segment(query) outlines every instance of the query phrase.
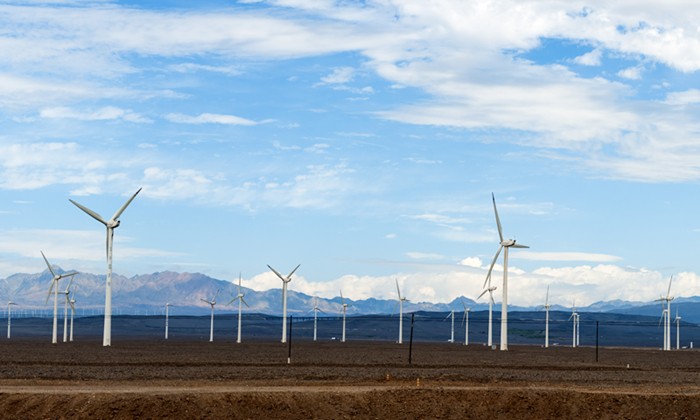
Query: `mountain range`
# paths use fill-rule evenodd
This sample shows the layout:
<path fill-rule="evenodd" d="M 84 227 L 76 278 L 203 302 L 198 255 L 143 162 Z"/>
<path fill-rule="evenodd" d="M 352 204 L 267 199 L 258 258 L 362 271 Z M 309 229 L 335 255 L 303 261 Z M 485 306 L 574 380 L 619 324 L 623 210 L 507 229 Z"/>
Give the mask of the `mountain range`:
<path fill-rule="evenodd" d="M 199 299 L 211 299 L 218 291 L 216 312 L 232 312 L 237 309 L 237 304 L 227 305 L 237 294 L 237 285 L 229 281 L 215 279 L 200 273 L 181 273 L 166 271 L 129 277 L 113 274 L 113 310 L 115 315 L 157 315 L 163 313 L 166 302 L 174 306 L 170 313 L 181 315 L 203 315 L 209 313 L 211 307 Z M 35 274 L 17 273 L 0 280 L 0 299 L 11 300 L 19 305 L 12 311 L 30 311 L 42 315 L 52 312 L 51 302 L 47 302 L 47 293 L 52 280 L 51 272 L 46 270 Z M 77 273 L 71 288 L 75 293 L 77 315 L 101 314 L 104 306 L 105 275 Z M 661 309 L 658 302 L 644 302 L 612 300 L 596 302 L 588 306 L 577 308 L 579 313 L 612 313 L 660 317 Z M 244 307 L 244 312 L 281 315 L 282 289 L 259 291 L 242 287 L 248 307 Z M 465 305 L 473 311 L 488 310 L 487 300 L 477 302 L 461 295 L 449 303 L 409 302 L 404 303 L 404 312 L 462 312 Z M 393 314 L 397 313 L 397 300 L 368 298 L 363 300 L 346 299 L 348 315 Z M 295 315 L 309 315 L 313 307 L 314 297 L 294 290 L 288 290 L 288 312 Z M 685 322 L 700 322 L 700 297 L 675 298 L 673 312 L 680 307 L 680 314 Z M 330 299 L 318 298 L 318 306 L 323 312 L 320 316 L 338 316 L 342 309 L 340 297 Z M 542 311 L 542 306 L 527 307 L 509 305 L 510 310 L 523 312 Z M 551 311 L 571 311 L 568 307 L 552 304 Z M 500 312 L 500 303 L 493 308 L 496 317 Z M 66 280 L 62 280 L 58 290 L 65 290 Z M 66 273 L 59 267 L 53 267 L 56 273 Z M 65 298 L 59 294 L 59 302 L 62 307 Z"/>

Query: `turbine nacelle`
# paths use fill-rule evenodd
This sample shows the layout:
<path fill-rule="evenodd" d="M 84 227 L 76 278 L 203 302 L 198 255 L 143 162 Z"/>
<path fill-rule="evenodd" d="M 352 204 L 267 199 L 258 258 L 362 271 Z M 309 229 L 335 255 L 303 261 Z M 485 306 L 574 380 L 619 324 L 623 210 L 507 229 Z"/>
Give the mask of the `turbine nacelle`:
<path fill-rule="evenodd" d="M 120 224 L 120 220 L 110 220 L 105 224 L 108 229 L 113 229 L 117 228 Z"/>

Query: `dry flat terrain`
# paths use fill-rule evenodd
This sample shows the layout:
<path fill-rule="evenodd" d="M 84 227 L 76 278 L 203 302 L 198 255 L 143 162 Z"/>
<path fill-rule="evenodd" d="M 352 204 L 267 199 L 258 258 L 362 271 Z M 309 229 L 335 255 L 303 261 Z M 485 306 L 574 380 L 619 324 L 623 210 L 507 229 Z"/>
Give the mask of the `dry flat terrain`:
<path fill-rule="evenodd" d="M 248 342 L 244 343 L 195 341 L 116 341 L 105 349 L 98 340 L 51 345 L 43 340 L 1 340 L 0 345 L 0 410 L 3 418 L 301 418 L 558 418 L 700 418 L 700 353 L 692 350 L 670 351 L 600 348 L 598 363 L 595 348 L 578 348 L 514 346 L 507 352 L 493 351 L 481 345 L 466 346 L 447 343 L 419 343 L 413 345 L 412 364 L 408 364 L 409 346 L 383 342 L 293 342 L 291 364 L 287 364 L 288 346 L 277 342 Z"/>

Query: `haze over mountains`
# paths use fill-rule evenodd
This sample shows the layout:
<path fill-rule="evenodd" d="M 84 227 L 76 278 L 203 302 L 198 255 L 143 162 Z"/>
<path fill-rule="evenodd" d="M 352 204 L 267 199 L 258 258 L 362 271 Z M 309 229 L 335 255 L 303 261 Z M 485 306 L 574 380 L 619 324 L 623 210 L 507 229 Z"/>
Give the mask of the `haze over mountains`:
<path fill-rule="evenodd" d="M 115 273 L 113 277 L 113 300 L 114 314 L 150 315 L 163 313 L 165 302 L 174 305 L 170 313 L 182 315 L 204 315 L 209 313 L 210 307 L 199 299 L 211 299 L 218 291 L 216 312 L 232 312 L 237 309 L 236 303 L 226 306 L 237 294 L 237 285 L 229 281 L 215 279 L 200 273 L 181 273 L 166 271 L 127 278 Z M 34 274 L 19 273 L 0 280 L 0 297 L 3 306 L 9 300 L 18 303 L 18 310 L 52 311 L 51 304 L 46 303 L 47 294 L 52 278 L 51 274 L 47 270 Z M 78 273 L 71 288 L 75 290 L 76 308 L 79 314 L 101 313 L 104 305 L 105 276 L 88 273 Z M 579 312 L 608 313 L 655 316 L 661 316 L 661 305 L 657 302 L 635 302 L 614 300 L 605 302 L 597 302 L 585 307 L 577 308 Z M 461 295 L 448 303 L 436 303 L 421 301 L 420 297 L 412 296 L 413 300 L 404 304 L 404 312 L 426 311 L 435 312 L 463 311 L 463 303 L 473 311 L 488 310 L 488 302 L 486 296 L 477 302 Z M 243 311 L 276 315 L 281 315 L 281 288 L 259 291 L 242 287 L 248 306 Z M 355 301 L 348 299 L 348 315 L 373 314 L 393 314 L 397 312 L 397 299 L 369 299 Z M 675 299 L 672 303 L 673 317 L 678 307 L 684 322 L 700 322 L 700 297 L 684 297 Z M 288 295 L 288 310 L 291 315 L 310 315 L 314 297 L 294 290 L 293 280 Z M 337 316 L 342 310 L 340 296 L 329 299 L 319 298 L 319 308 L 324 311 L 321 316 Z M 511 311 L 542 311 L 542 306 L 524 307 L 509 305 Z M 551 311 L 571 311 L 570 307 L 552 305 Z M 64 290 L 68 280 L 62 280 L 58 290 Z M 495 316 L 500 313 L 500 301 L 494 307 Z M 58 267 L 53 267 L 57 273 L 66 272 Z M 61 306 L 64 298 L 59 295 Z M 395 287 L 390 283 L 386 287 Z"/>

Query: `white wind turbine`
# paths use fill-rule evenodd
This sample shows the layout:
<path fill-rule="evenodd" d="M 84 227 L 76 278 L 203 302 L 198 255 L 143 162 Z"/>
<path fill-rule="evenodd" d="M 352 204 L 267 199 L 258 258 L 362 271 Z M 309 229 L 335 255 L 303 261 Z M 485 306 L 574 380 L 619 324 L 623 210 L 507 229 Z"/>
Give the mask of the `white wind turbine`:
<path fill-rule="evenodd" d="M 662 317 L 664 324 L 664 339 L 663 350 L 671 350 L 671 322 L 670 318 L 671 310 L 671 301 L 675 298 L 670 296 L 670 291 L 672 283 L 672 276 L 671 276 L 666 297 L 662 297 L 656 301 L 662 301 Z"/>
<path fill-rule="evenodd" d="M 73 328 L 74 324 L 75 308 L 75 302 L 76 304 L 75 295 L 75 289 L 74 287 L 72 295 L 68 301 L 70 305 L 71 309 L 70 331 L 69 337 L 69 341 L 73 343 Z"/>
<path fill-rule="evenodd" d="M 112 304 L 112 268 L 113 246 L 114 229 L 120 225 L 119 218 L 121 215 L 141 190 L 140 187 L 117 211 L 109 220 L 105 221 L 102 216 L 86 207 L 72 200 L 69 201 L 106 227 L 107 236 L 106 241 L 106 250 L 107 266 L 106 285 L 105 300 L 104 319 L 103 346 L 111 346 L 111 326 Z"/>
<path fill-rule="evenodd" d="M 504 250 L 503 276 L 502 297 L 501 330 L 500 351 L 508 350 L 507 312 L 508 290 L 508 262 L 509 248 L 529 248 L 529 247 L 521 244 L 517 244 L 515 239 L 510 239 L 504 240 L 502 232 L 502 228 L 496 206 L 495 197 L 492 192 L 492 198 L 494 210 L 500 241 L 499 247 L 487 274 L 487 279 L 490 278 L 491 273 L 501 251 Z"/>
<path fill-rule="evenodd" d="M 247 308 L 249 305 L 245 302 L 244 297 L 245 296 L 242 292 L 241 285 L 241 275 L 239 272 L 238 293 L 234 298 L 229 301 L 227 305 L 229 305 L 236 300 L 239 300 L 238 307 L 238 314 L 237 337 L 237 343 L 241 343 L 242 316 L 242 304 L 245 304 Z"/>
<path fill-rule="evenodd" d="M 166 301 L 165 308 L 165 337 L 166 341 L 168 339 L 169 327 L 169 307 L 171 306 L 175 306 Z"/>
<path fill-rule="evenodd" d="M 575 300 L 574 300 L 572 308 L 572 313 L 569 319 L 573 321 L 573 330 L 572 347 L 576 348 L 579 343 L 579 315 L 576 311 Z"/>
<path fill-rule="evenodd" d="M 546 312 L 545 325 L 545 343 L 544 347 L 547 348 L 549 347 L 549 310 L 551 306 L 548 302 L 549 289 L 548 285 L 546 296 L 545 303 L 543 307 L 544 308 Z"/>
<path fill-rule="evenodd" d="M 493 344 L 493 338 L 492 329 L 493 323 L 492 319 L 493 315 L 493 306 L 495 302 L 493 298 L 493 292 L 498 288 L 491 285 L 491 276 L 489 275 L 486 280 L 485 285 L 484 284 L 485 289 L 477 298 L 477 300 L 483 296 L 484 294 L 489 293 L 489 308 L 488 315 L 487 338 L 487 344 L 490 349 Z"/>
<path fill-rule="evenodd" d="M 43 258 L 52 276 L 50 287 L 46 300 L 46 304 L 53 291 L 54 297 L 54 312 L 53 321 L 52 340 L 52 344 L 56 344 L 58 340 L 57 339 L 57 330 L 58 308 L 58 283 L 61 279 L 74 276 L 77 272 L 66 273 L 58 275 L 54 272 L 50 264 L 42 251 L 40 251 Z"/>
<path fill-rule="evenodd" d="M 216 297 L 217 297 L 220 290 L 219 288 L 211 300 L 207 300 L 202 298 L 200 298 L 200 300 L 210 305 L 211 307 L 211 311 L 210 332 L 210 337 L 209 341 L 213 343 L 214 321 L 214 308 L 216 304 Z"/>
<path fill-rule="evenodd" d="M 446 320 L 451 317 L 451 335 L 449 340 L 447 341 L 454 344 L 454 310 L 452 310 L 445 318 L 443 321 Z"/>
<path fill-rule="evenodd" d="M 342 337 L 341 342 L 345 343 L 346 331 L 346 316 L 347 308 L 350 304 L 345 303 L 344 296 L 343 298 L 342 290 L 340 290 L 340 294 L 341 300 L 343 319 L 342 324 Z"/>
<path fill-rule="evenodd" d="M 463 322 L 465 325 L 465 339 L 464 344 L 465 346 L 469 345 L 469 313 L 471 309 L 466 306 L 464 302 L 465 301 L 461 301 L 464 309 Z"/>
<path fill-rule="evenodd" d="M 399 317 L 399 329 L 398 344 L 402 344 L 403 330 L 403 302 L 407 301 L 408 300 L 405 296 L 401 296 L 400 290 L 397 279 L 395 279 L 396 283 L 397 291 L 398 295 Z"/>
<path fill-rule="evenodd" d="M 680 324 L 681 318 L 678 314 L 678 304 L 677 306 L 677 311 L 675 319 L 674 319 L 676 323 L 676 349 L 679 350 L 680 348 Z"/>
<path fill-rule="evenodd" d="M 285 278 L 282 275 L 269 265 L 267 265 L 283 282 L 282 296 L 283 304 L 282 329 L 282 337 L 281 342 L 286 344 L 287 338 L 287 330 L 286 326 L 287 322 L 287 293 L 288 283 L 291 282 L 291 277 L 300 266 L 299 263 Z"/>
<path fill-rule="evenodd" d="M 317 341 L 317 313 L 320 312 L 325 312 L 319 308 L 318 305 L 318 298 L 316 295 L 314 298 L 314 306 L 312 310 L 313 310 L 314 314 L 314 330 L 313 341 Z"/>
<path fill-rule="evenodd" d="M 7 317 L 8 323 L 7 338 L 10 339 L 11 337 L 11 306 L 16 306 L 18 305 L 10 300 L 7 304 Z"/>
<path fill-rule="evenodd" d="M 65 295 L 64 310 L 64 323 L 63 342 L 68 342 L 68 307 L 70 303 L 70 288 L 73 282 L 73 278 L 72 276 L 65 290 L 61 293 Z"/>

